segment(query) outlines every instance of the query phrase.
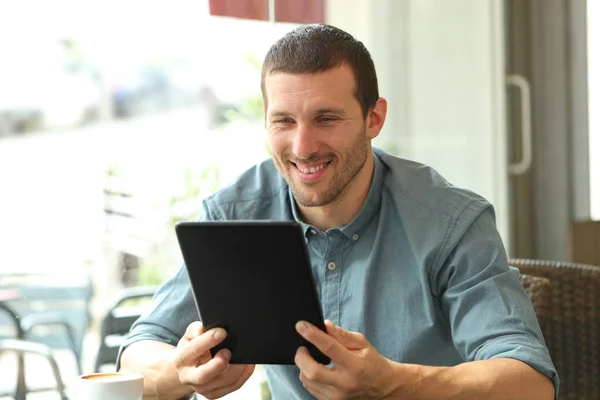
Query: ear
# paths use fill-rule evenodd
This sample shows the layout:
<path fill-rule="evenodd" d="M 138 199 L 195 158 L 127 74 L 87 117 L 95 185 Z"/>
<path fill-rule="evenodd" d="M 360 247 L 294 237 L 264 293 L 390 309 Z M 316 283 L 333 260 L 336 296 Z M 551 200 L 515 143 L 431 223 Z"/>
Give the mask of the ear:
<path fill-rule="evenodd" d="M 366 125 L 366 130 L 367 136 L 371 139 L 375 138 L 381 130 L 385 121 L 387 112 L 387 102 L 384 98 L 380 97 L 377 101 L 374 107 L 372 107 L 367 116 Z"/>

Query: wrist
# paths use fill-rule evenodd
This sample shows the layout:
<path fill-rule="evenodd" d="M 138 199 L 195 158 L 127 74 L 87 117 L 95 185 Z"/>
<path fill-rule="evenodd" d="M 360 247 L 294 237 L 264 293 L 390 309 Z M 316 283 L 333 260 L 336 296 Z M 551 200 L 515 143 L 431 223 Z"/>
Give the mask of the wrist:
<path fill-rule="evenodd" d="M 412 364 L 399 363 L 390 361 L 392 365 L 393 377 L 388 396 L 384 398 L 389 400 L 398 399 L 406 400 L 431 398 L 428 394 L 436 377 L 447 372 L 448 367 L 435 367 Z"/>

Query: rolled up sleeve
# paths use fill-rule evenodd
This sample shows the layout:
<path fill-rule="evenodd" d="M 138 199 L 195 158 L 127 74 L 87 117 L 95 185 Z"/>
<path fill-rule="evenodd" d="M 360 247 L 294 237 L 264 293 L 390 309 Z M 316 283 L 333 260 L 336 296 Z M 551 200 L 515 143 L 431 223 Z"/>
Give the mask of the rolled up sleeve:
<path fill-rule="evenodd" d="M 460 237 L 448 240 L 448 257 L 445 258 L 437 275 L 437 285 L 441 294 L 442 305 L 448 316 L 455 347 L 466 361 L 482 360 L 497 358 L 510 358 L 522 361 L 552 380 L 558 397 L 559 378 L 548 351 L 531 302 L 524 288 L 520 283 L 518 270 L 508 266 L 508 260 L 500 237 L 495 226 L 493 210 L 490 206 L 477 213 L 471 218 L 462 218 L 468 224 L 462 228 L 458 223 L 454 232 Z"/>
<path fill-rule="evenodd" d="M 155 340 L 176 346 L 189 324 L 200 319 L 198 314 L 191 291 L 188 276 L 185 267 L 181 267 L 176 274 L 159 288 L 153 298 L 149 308 L 132 326 L 130 332 L 121 346 L 117 360 L 117 369 L 120 364 L 121 355 L 124 349 L 133 343 L 143 340 Z"/>

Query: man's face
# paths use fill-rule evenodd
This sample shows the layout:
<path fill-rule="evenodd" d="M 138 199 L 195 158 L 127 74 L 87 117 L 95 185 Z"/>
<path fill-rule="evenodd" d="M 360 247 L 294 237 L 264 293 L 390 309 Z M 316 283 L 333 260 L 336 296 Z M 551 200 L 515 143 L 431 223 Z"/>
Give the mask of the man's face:
<path fill-rule="evenodd" d="M 320 207 L 331 203 L 352 187 L 353 180 L 363 167 L 371 148 L 370 140 L 373 138 L 368 134 L 360 105 L 354 95 L 355 85 L 354 76 L 350 68 L 344 66 L 313 74 L 291 74 L 276 72 L 265 77 L 265 93 L 267 97 L 266 126 L 273 159 L 277 168 L 289 184 L 298 203 L 307 207 Z"/>

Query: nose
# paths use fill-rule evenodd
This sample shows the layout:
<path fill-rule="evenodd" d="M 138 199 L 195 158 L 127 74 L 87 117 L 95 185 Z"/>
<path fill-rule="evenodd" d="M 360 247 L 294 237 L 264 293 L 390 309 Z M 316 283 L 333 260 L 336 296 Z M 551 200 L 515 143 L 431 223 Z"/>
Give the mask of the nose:
<path fill-rule="evenodd" d="M 293 141 L 292 150 L 295 156 L 301 159 L 309 159 L 313 154 L 317 154 L 319 150 L 319 139 L 317 130 L 310 126 L 310 124 L 304 124 L 298 123 Z"/>

